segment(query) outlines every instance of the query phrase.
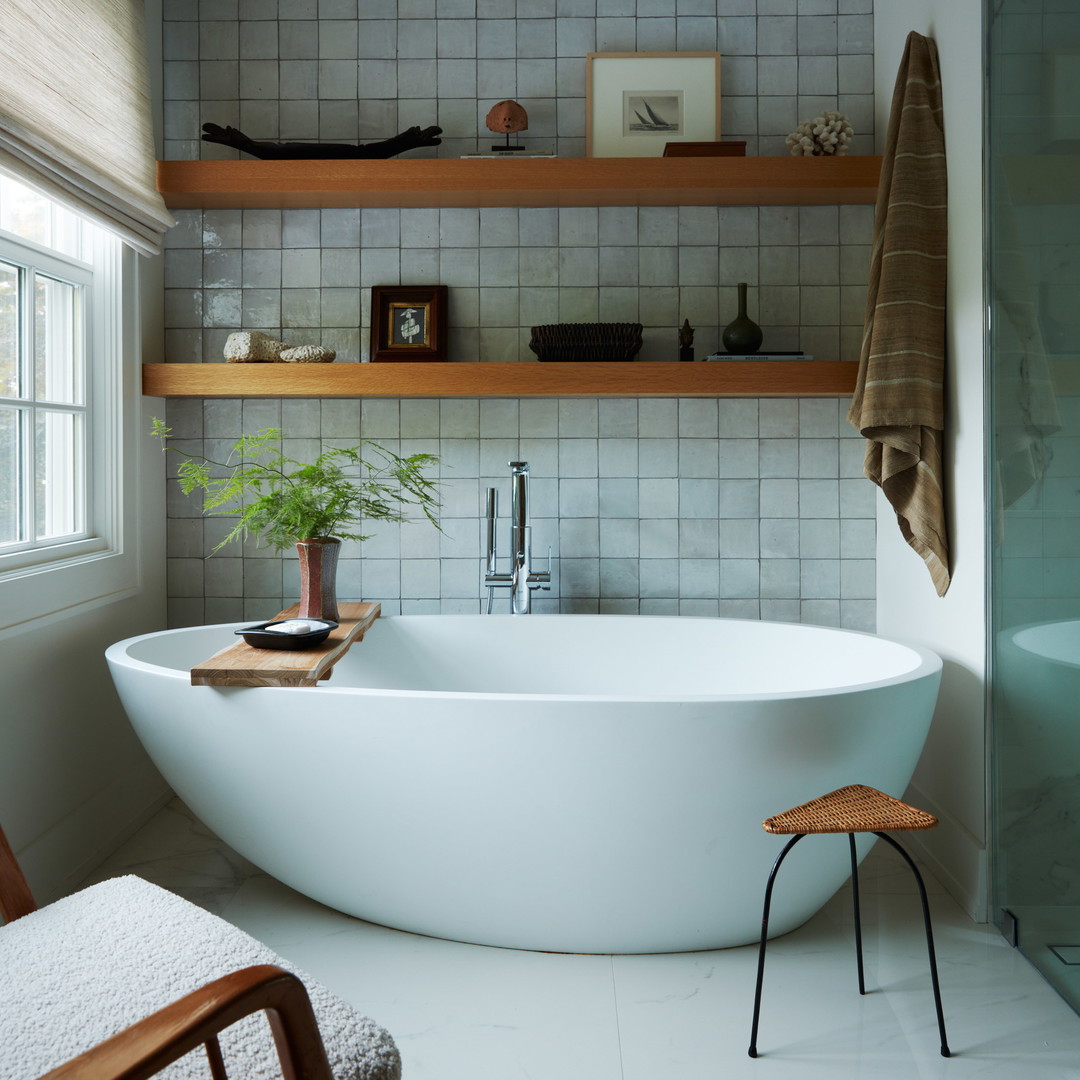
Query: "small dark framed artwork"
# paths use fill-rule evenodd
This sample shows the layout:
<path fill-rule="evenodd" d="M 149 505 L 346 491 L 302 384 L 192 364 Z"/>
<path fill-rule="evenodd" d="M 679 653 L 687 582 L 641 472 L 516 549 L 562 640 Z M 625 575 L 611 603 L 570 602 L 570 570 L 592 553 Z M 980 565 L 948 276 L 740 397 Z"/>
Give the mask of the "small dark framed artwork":
<path fill-rule="evenodd" d="M 370 361 L 375 362 L 447 361 L 447 286 L 431 286 L 373 286 L 371 293 L 371 332 Z"/>

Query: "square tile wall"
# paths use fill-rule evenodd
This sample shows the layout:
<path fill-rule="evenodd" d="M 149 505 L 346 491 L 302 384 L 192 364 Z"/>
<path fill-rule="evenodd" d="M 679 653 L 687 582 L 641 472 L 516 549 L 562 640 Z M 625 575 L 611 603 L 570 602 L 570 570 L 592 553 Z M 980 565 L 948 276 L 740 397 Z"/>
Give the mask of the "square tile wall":
<path fill-rule="evenodd" d="M 674 360 L 678 355 L 678 329 L 687 318 L 695 329 L 695 349 L 699 358 L 721 349 L 721 330 L 738 314 L 737 282 L 749 281 L 748 313 L 764 330 L 766 351 L 804 351 L 819 360 L 859 359 L 873 213 L 870 206 L 740 207 L 627 207 L 236 210 L 176 211 L 178 224 L 167 236 L 165 291 L 168 360 L 175 362 L 221 361 L 227 334 L 239 329 L 264 331 L 295 344 L 322 344 L 337 350 L 339 363 L 368 359 L 371 285 L 444 283 L 449 289 L 449 346 L 450 360 L 531 361 L 530 327 L 544 323 L 640 321 L 645 329 L 641 360 Z"/>
<path fill-rule="evenodd" d="M 874 488 L 861 474 L 863 442 L 843 418 L 846 402 L 835 399 L 630 399 L 172 400 L 167 414 L 179 447 L 221 459 L 238 432 L 276 425 L 288 433 L 285 452 L 301 460 L 323 446 L 371 438 L 400 453 L 431 452 L 441 457 L 442 535 L 425 523 L 373 526 L 374 538 L 361 545 L 346 542 L 340 560 L 339 597 L 381 601 L 386 613 L 477 612 L 484 604 L 482 544 L 486 488 L 497 487 L 502 511 L 499 552 L 508 551 L 509 460 L 529 460 L 534 557 L 551 560 L 553 589 L 534 594 L 536 611 L 727 615 L 872 629 L 875 621 Z M 297 562 L 250 543 L 228 547 L 206 558 L 228 529 L 229 519 L 200 517 L 197 504 L 169 485 L 169 585 L 173 625 L 270 617 L 299 594 Z M 509 606 L 505 590 L 496 590 L 495 611 Z"/>
<path fill-rule="evenodd" d="M 702 612 L 874 628 L 874 489 L 861 476 L 861 443 L 843 419 L 844 400 L 628 400 L 170 401 L 167 415 L 177 434 L 213 451 L 261 425 L 282 426 L 300 457 L 326 441 L 360 438 L 441 453 L 446 477 L 445 535 L 416 526 L 385 530 L 343 559 L 342 597 L 382 600 L 387 611 L 478 610 L 483 491 L 493 483 L 508 505 L 508 459 L 532 461 L 536 554 L 552 550 L 555 587 L 537 598 L 536 610 Z M 166 360 L 218 363 L 229 331 L 260 329 L 294 343 L 325 343 L 346 363 L 368 356 L 371 284 L 448 284 L 452 360 L 529 360 L 529 327 L 553 321 L 640 321 L 646 326 L 642 359 L 673 359 L 682 320 L 691 320 L 699 357 L 719 347 L 721 329 L 736 313 L 736 282 L 750 281 L 750 315 L 763 326 L 769 350 L 802 349 L 820 359 L 857 359 L 872 222 L 868 207 L 602 207 L 375 210 L 216 210 L 179 212 L 166 252 Z M 587 51 L 718 49 L 722 54 L 722 137 L 746 139 L 749 154 L 782 154 L 785 133 L 821 108 L 839 108 L 854 120 L 862 153 L 873 145 L 872 0 L 638 0 L 535 0 L 360 0 L 164 0 L 165 156 L 177 158 L 238 156 L 198 138 L 201 122 L 232 124 L 259 138 L 367 142 L 415 124 L 444 126 L 443 145 L 409 154 L 453 156 L 485 146 L 484 116 L 493 102 L 513 96 L 529 109 L 528 142 L 571 156 L 584 153 L 584 56 Z M 171 619 L 175 625 L 261 617 L 296 597 L 296 563 L 250 546 L 203 559 L 223 532 L 172 489 L 168 509 Z"/>
<path fill-rule="evenodd" d="M 352 142 L 382 140 L 412 125 L 443 127 L 442 145 L 410 154 L 453 157 L 487 148 L 493 138 L 483 122 L 492 104 L 510 97 L 523 103 L 530 123 L 520 139 L 534 148 L 554 149 L 560 156 L 582 156 L 585 142 L 585 56 L 588 52 L 713 51 L 721 52 L 721 130 L 725 139 L 746 139 L 748 154 L 784 154 L 784 139 L 800 120 L 835 107 L 854 122 L 856 152 L 873 153 L 873 0 L 537 0 L 261 0 L 164 0 L 165 156 L 169 158 L 236 157 L 237 151 L 199 141 L 202 122 L 236 126 L 255 139 Z"/>

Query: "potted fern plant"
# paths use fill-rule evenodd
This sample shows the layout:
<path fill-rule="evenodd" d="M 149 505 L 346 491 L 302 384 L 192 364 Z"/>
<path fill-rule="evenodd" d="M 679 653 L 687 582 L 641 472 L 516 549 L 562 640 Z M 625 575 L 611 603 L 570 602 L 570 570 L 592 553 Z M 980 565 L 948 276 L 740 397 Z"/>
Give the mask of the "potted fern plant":
<path fill-rule="evenodd" d="M 342 540 L 364 541 L 372 535 L 356 531 L 360 522 L 405 522 L 417 510 L 438 529 L 438 481 L 429 478 L 426 471 L 438 464 L 438 456 L 421 452 L 404 458 L 373 441 L 363 440 L 356 446 L 326 449 L 308 464 L 286 456 L 281 447 L 282 431 L 270 427 L 237 439 L 224 463 L 192 454 L 167 443 L 173 432 L 161 419 L 153 418 L 152 434 L 160 440 L 163 448 L 183 455 L 177 479 L 185 495 L 202 490 L 204 514 L 236 516 L 236 524 L 213 550 L 252 534 L 279 552 L 295 545 L 300 562 L 301 586 L 299 617 L 337 620 L 336 567 Z"/>

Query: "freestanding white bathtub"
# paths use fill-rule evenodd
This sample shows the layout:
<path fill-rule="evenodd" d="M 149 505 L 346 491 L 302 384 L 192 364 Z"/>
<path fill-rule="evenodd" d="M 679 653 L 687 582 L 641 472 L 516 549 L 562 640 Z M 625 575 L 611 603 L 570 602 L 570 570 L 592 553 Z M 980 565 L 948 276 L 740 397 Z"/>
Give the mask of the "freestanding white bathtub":
<path fill-rule="evenodd" d="M 389 927 L 468 942 L 537 950 L 600 953 L 670 952 L 727 947 L 757 940 L 765 879 L 784 839 L 763 833 L 761 819 L 849 783 L 863 783 L 901 797 L 923 747 L 937 692 L 942 662 L 932 653 L 869 635 L 802 625 L 689 617 L 436 615 L 381 618 L 318 688 L 218 688 L 189 686 L 188 669 L 232 642 L 235 624 L 168 631 L 119 641 L 106 654 L 120 697 L 145 748 L 180 797 L 231 846 L 284 883 L 336 909 Z M 784 934 L 813 915 L 850 875 L 848 844 L 842 835 L 799 847 L 788 860 L 774 899 L 771 931 Z"/>

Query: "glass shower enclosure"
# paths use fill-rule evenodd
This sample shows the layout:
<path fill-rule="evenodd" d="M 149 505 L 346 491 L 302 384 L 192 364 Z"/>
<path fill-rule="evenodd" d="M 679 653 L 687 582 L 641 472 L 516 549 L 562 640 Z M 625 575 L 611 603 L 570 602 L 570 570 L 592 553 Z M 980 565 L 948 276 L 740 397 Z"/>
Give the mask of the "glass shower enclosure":
<path fill-rule="evenodd" d="M 988 91 L 986 100 L 988 157 L 987 212 L 989 260 L 991 457 L 991 762 L 993 911 L 1000 928 L 1080 1012 L 1080 0 L 988 0 Z"/>

